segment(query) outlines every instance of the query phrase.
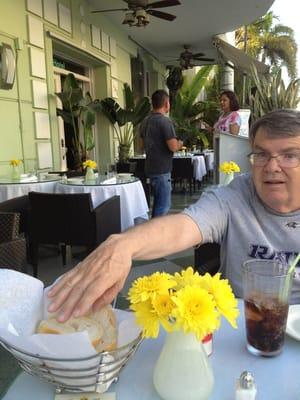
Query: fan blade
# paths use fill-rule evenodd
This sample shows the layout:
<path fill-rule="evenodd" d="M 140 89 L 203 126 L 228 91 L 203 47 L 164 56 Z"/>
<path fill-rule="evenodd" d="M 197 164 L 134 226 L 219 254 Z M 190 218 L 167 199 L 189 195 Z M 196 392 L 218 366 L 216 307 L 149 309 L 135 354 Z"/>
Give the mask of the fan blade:
<path fill-rule="evenodd" d="M 198 53 L 193 53 L 192 56 L 193 58 L 197 57 L 201 57 L 205 55 L 206 54 L 200 52 Z"/>
<path fill-rule="evenodd" d="M 198 57 L 192 57 L 193 60 L 203 61 L 212 62 L 216 60 L 212 58 Z"/>
<path fill-rule="evenodd" d="M 180 5 L 181 4 L 180 1 L 176 0 L 162 0 L 164 1 L 159 1 L 152 3 L 151 3 L 147 5 L 147 9 L 150 8 L 162 8 L 167 7 Z"/>
<path fill-rule="evenodd" d="M 173 21 L 177 17 L 171 14 L 165 13 L 160 11 L 152 10 L 147 10 L 147 13 L 158 18 L 165 19 L 163 20 Z"/>
<path fill-rule="evenodd" d="M 124 9 L 113 9 L 97 10 L 91 11 L 91 13 L 98 13 L 107 12 L 122 11 L 131 11 L 127 8 L 122 8 Z"/>

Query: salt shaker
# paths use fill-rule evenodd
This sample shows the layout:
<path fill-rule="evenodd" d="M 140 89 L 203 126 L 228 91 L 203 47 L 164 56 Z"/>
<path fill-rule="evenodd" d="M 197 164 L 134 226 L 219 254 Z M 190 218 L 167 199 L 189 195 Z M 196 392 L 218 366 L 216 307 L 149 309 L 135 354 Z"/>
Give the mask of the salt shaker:
<path fill-rule="evenodd" d="M 253 376 L 251 373 L 247 371 L 243 371 L 236 383 L 236 389 L 235 400 L 255 400 L 257 391 L 254 380 Z"/>

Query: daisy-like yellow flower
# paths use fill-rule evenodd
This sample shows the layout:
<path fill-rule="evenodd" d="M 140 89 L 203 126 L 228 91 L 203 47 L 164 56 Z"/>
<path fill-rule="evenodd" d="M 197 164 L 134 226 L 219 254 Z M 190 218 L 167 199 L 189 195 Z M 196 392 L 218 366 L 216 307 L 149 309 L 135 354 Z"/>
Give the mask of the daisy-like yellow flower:
<path fill-rule="evenodd" d="M 158 294 L 163 295 L 169 295 L 169 290 L 176 286 L 176 282 L 170 274 L 157 272 L 151 275 L 139 278 L 135 281 L 130 289 L 128 294 L 128 298 L 130 302 L 134 304 L 145 301 L 149 299 Z"/>
<path fill-rule="evenodd" d="M 221 275 L 222 274 L 218 273 L 211 277 L 207 272 L 202 278 L 201 286 L 209 292 L 213 296 L 218 310 L 228 321 L 232 327 L 237 328 L 236 320 L 239 314 L 238 306 L 238 302 L 235 298 L 227 279 L 221 279 Z"/>
<path fill-rule="evenodd" d="M 84 168 L 88 168 L 95 169 L 97 168 L 97 163 L 94 161 L 89 159 L 85 161 L 84 161 L 82 165 L 83 165 Z"/>
<path fill-rule="evenodd" d="M 167 295 L 163 294 L 165 295 L 158 295 L 153 298 L 152 301 L 153 308 L 157 314 L 158 317 L 160 322 L 166 331 L 169 332 L 173 331 L 174 325 L 171 320 L 170 317 L 172 313 L 172 311 L 175 305 L 171 297 L 171 295 Z"/>
<path fill-rule="evenodd" d="M 186 333 L 194 332 L 197 337 L 201 341 L 207 334 L 211 333 L 218 328 L 220 323 L 219 318 L 219 313 L 217 312 L 215 302 L 213 296 L 209 294 L 206 290 L 196 286 L 186 286 L 177 292 L 172 298 L 177 307 L 173 309 L 172 314 L 175 320 L 175 326 L 177 330 L 182 330 Z"/>
<path fill-rule="evenodd" d="M 136 304 L 131 304 L 130 309 L 134 311 L 137 325 L 141 326 L 143 330 L 141 335 L 145 338 L 157 338 L 158 334 L 159 334 L 160 322 L 157 314 L 154 310 L 150 298 L 147 301 Z"/>
<path fill-rule="evenodd" d="M 19 159 L 13 159 L 11 160 L 10 161 L 10 165 L 13 166 L 17 166 L 23 161 Z"/>
<path fill-rule="evenodd" d="M 190 265 L 186 270 L 182 270 L 181 273 L 176 272 L 174 275 L 174 279 L 175 279 L 177 283 L 176 290 L 178 290 L 188 285 L 192 285 L 191 286 L 200 284 L 201 280 L 200 276 L 198 272 L 193 270 L 193 269 Z"/>
<path fill-rule="evenodd" d="M 230 162 L 224 161 L 219 167 L 219 171 L 225 173 L 225 174 L 229 174 L 233 172 L 240 172 L 240 169 L 238 165 L 233 161 L 228 161 Z"/>

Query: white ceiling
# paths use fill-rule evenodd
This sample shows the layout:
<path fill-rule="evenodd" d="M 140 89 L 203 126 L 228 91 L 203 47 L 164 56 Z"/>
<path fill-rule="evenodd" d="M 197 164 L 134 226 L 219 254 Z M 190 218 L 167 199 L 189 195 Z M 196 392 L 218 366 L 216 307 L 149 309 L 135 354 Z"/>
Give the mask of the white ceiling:
<path fill-rule="evenodd" d="M 131 27 L 122 24 L 124 16 L 124 12 L 120 11 L 105 13 L 104 15 L 121 28 L 136 41 L 156 57 L 160 62 L 167 63 L 171 63 L 170 61 L 177 58 L 183 50 L 183 44 L 191 45 L 192 52 L 204 52 L 206 57 L 216 58 L 217 54 L 215 49 L 212 45 L 212 37 L 218 34 L 232 31 L 241 26 L 250 23 L 267 12 L 275 0 L 181 0 L 181 5 L 173 7 L 163 8 L 157 10 L 167 12 L 175 15 L 178 17 L 172 22 L 167 21 L 151 16 L 149 25 L 145 27 Z M 122 0 L 87 0 L 91 10 L 96 10 L 118 8 L 126 8 L 127 3 Z M 151 3 L 157 0 L 150 0 Z"/>

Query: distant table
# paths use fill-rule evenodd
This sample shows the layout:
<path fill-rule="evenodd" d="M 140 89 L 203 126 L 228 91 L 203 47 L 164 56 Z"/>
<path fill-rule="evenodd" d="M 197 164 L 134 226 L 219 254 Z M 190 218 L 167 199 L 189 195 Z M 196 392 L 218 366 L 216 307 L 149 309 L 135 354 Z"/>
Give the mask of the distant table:
<path fill-rule="evenodd" d="M 243 306 L 240 300 L 239 305 L 241 312 L 238 322 L 238 329 L 234 329 L 223 319 L 221 329 L 213 335 L 213 353 L 210 358 L 214 374 L 215 382 L 213 392 L 209 400 L 232 400 L 235 396 L 235 383 L 242 371 L 247 370 L 253 373 L 258 390 L 257 399 L 262 400 L 295 400 L 300 398 L 299 362 L 300 358 L 300 342 L 287 336 L 282 355 L 272 358 L 256 357 L 246 351 Z M 160 400 L 154 389 L 152 377 L 154 366 L 163 344 L 164 338 L 164 333 L 162 329 L 159 338 L 155 340 L 144 340 L 132 359 L 121 373 L 119 381 L 111 386 L 108 392 L 116 392 L 117 400 Z M 53 400 L 55 387 L 23 372 L 15 381 L 2 400 L 21 400 L 25 399 L 36 400 Z"/>
<path fill-rule="evenodd" d="M 105 179 L 102 177 L 99 178 L 88 183 L 85 182 L 84 178 L 71 178 L 66 181 L 62 181 L 57 184 L 55 189 L 57 193 L 91 193 L 93 205 L 95 207 L 114 195 L 120 195 L 121 219 L 121 226 L 122 232 L 135 224 L 139 218 L 148 219 L 148 206 L 143 187 L 139 179 L 132 177 L 125 178 L 125 177 Z"/>
<path fill-rule="evenodd" d="M 19 180 L 13 181 L 8 178 L 2 177 L 0 179 L 0 202 L 25 195 L 32 191 L 51 193 L 55 192 L 55 188 L 56 182 L 60 180 L 60 177 L 54 176 L 45 175 L 40 178 L 30 176 L 22 178 Z"/>

